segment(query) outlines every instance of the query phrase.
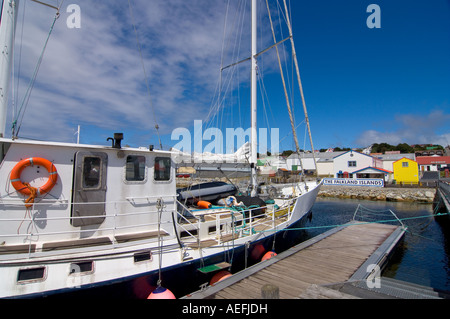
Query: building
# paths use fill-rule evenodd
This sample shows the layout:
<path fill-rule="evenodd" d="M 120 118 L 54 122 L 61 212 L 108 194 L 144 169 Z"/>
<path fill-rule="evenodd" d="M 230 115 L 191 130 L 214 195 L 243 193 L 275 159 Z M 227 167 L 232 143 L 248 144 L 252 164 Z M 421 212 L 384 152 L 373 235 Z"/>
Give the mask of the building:
<path fill-rule="evenodd" d="M 426 147 L 426 149 L 421 151 L 416 151 L 415 153 L 416 157 L 429 156 L 444 156 L 445 154 L 445 148 L 444 150 L 437 147 L 438 146 L 432 146 L 420 145 L 418 146 Z M 412 145 L 413 147 L 416 145 Z"/>
<path fill-rule="evenodd" d="M 384 154 L 371 154 L 371 156 L 375 157 L 381 160 L 382 160 L 382 168 L 389 171 L 394 171 L 394 169 L 393 164 L 397 161 L 406 158 L 414 161 L 416 158 L 414 153 L 407 154 L 403 154 L 391 152 L 387 152 Z"/>
<path fill-rule="evenodd" d="M 333 159 L 337 156 L 342 154 L 346 152 L 316 152 L 313 157 L 313 153 L 301 153 L 301 164 L 298 154 L 294 153 L 288 157 L 287 162 L 287 167 L 293 171 L 300 170 L 300 166 L 306 171 L 311 172 L 315 171 L 317 166 L 317 175 L 320 177 L 334 177 L 334 168 Z M 314 163 L 314 156 L 316 160 L 316 166 Z"/>
<path fill-rule="evenodd" d="M 415 184 L 419 183 L 419 170 L 417 162 L 405 157 L 393 163 L 394 174 L 394 178 L 397 183 L 406 183 L 410 184 L 411 183 Z"/>
<path fill-rule="evenodd" d="M 392 179 L 393 172 L 380 168 L 370 167 L 366 167 L 366 168 L 353 172 L 353 176 L 357 175 L 356 176 L 357 179 L 382 179 L 386 182 L 391 181 Z"/>
<path fill-rule="evenodd" d="M 420 172 L 434 171 L 438 171 L 445 170 L 446 168 L 450 169 L 450 156 L 423 156 L 421 157 L 417 157 L 417 164 L 418 162 Z"/>
<path fill-rule="evenodd" d="M 316 166 L 314 162 L 314 158 L 312 153 L 301 153 L 300 159 L 298 154 L 296 153 L 292 153 L 287 159 L 287 169 L 294 171 L 300 171 L 303 167 L 303 170 L 308 171 L 314 171 L 316 170 Z M 321 153 L 315 153 L 316 159 L 316 163 L 318 159 L 317 156 Z"/>
<path fill-rule="evenodd" d="M 333 158 L 334 168 L 334 178 L 356 178 L 355 173 L 363 174 L 362 170 L 370 168 L 382 169 L 382 161 L 379 159 L 366 154 L 363 154 L 352 150 L 337 156 Z"/>

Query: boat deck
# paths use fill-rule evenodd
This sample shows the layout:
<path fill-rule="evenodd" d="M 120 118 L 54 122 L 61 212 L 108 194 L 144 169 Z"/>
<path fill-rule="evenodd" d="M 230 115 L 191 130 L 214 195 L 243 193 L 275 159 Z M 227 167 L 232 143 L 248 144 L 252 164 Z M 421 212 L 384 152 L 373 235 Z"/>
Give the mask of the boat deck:
<path fill-rule="evenodd" d="M 307 298 L 315 298 L 319 295 L 331 295 L 333 299 L 339 295 L 343 298 L 352 296 L 325 287 L 335 284 L 366 280 L 370 274 L 367 270 L 369 265 L 382 265 L 404 234 L 404 228 L 383 224 L 355 223 L 338 227 L 294 247 L 268 260 L 246 269 L 214 285 L 184 297 L 189 299 L 261 299 L 261 288 L 267 285 L 278 287 L 280 299 Z"/>

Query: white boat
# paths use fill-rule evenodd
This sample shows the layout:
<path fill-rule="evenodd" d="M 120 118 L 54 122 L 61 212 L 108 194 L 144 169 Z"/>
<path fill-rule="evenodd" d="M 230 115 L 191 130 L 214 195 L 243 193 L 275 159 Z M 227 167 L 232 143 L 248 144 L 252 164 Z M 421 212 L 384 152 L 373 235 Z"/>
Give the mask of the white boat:
<path fill-rule="evenodd" d="M 255 250 L 272 245 L 275 235 L 287 229 L 299 225 L 312 208 L 321 184 L 315 182 L 299 184 L 295 187 L 289 186 L 282 197 L 277 198 L 258 213 L 247 207 L 245 213 L 238 207 L 215 207 L 204 209 L 186 207 L 177 199 L 176 176 L 173 153 L 146 148 L 121 147 L 122 134 L 115 134 L 112 145 L 102 146 L 52 142 L 42 142 L 0 137 L 0 298 L 29 298 L 81 293 L 83 297 L 98 289 L 104 289 L 103 293 L 122 293 L 129 297 L 145 298 L 158 286 L 174 289 L 173 284 L 188 286 L 197 274 L 197 269 L 211 265 L 229 265 L 231 254 L 251 255 Z M 12 27 L 18 0 L 2 0 L 1 40 L 5 42 L 1 47 L 12 48 Z M 2 65 L 2 73 L 10 75 L 9 69 Z M 3 80 L 2 89 L 8 87 Z"/>

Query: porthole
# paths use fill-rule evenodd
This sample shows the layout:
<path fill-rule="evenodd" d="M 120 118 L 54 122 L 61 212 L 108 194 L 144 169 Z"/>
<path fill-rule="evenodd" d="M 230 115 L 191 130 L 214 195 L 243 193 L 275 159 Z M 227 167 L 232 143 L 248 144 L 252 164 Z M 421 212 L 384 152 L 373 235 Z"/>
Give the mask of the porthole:
<path fill-rule="evenodd" d="M 148 252 L 142 252 L 134 254 L 134 262 L 137 263 L 148 261 L 150 261 L 152 260 L 152 256 L 151 251 L 146 251 Z"/>
<path fill-rule="evenodd" d="M 17 282 L 20 283 L 28 283 L 45 280 L 46 268 L 47 267 L 38 267 L 34 268 L 31 268 L 21 269 L 18 271 Z"/>
<path fill-rule="evenodd" d="M 70 268 L 70 275 L 79 274 L 84 274 L 93 273 L 94 269 L 93 262 L 91 261 L 87 261 L 83 262 L 71 263 Z"/>

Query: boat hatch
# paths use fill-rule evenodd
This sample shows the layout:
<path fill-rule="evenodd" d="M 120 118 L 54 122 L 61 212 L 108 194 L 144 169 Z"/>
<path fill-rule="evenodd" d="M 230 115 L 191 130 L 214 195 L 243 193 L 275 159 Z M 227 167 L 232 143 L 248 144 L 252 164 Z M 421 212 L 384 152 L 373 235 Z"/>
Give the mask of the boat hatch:
<path fill-rule="evenodd" d="M 103 223 L 105 219 L 105 214 L 106 186 L 108 157 L 106 153 L 98 152 L 86 152 L 77 152 L 75 156 L 73 204 L 71 215 L 71 223 L 73 227 L 78 227 L 90 225 L 98 225 Z"/>

